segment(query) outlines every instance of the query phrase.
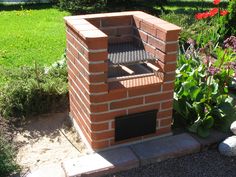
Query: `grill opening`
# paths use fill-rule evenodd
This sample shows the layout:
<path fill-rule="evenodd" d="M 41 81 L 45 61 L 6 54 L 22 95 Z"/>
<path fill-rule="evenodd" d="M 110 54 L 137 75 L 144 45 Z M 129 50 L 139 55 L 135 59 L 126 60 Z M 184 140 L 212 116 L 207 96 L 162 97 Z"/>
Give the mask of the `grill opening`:
<path fill-rule="evenodd" d="M 152 76 L 158 73 L 159 68 L 155 66 L 155 64 L 156 58 L 151 54 L 145 51 L 144 47 L 141 43 L 136 43 L 133 41 L 134 42 L 117 43 L 113 44 L 109 44 L 108 49 L 109 70 L 108 71 L 108 82 L 118 81 L 136 78 Z"/>
<path fill-rule="evenodd" d="M 141 113 L 137 113 L 129 115 L 117 117 L 115 119 L 115 141 L 119 141 L 140 136 L 142 136 L 154 133 L 156 132 L 156 121 L 157 111 L 159 110 L 153 110 L 144 112 Z"/>

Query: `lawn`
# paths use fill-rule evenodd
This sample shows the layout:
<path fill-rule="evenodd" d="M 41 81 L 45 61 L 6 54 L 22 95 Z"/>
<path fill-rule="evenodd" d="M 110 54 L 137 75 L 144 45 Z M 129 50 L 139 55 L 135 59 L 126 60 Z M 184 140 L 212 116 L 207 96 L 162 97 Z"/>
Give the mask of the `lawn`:
<path fill-rule="evenodd" d="M 18 10 L 11 10 L 11 11 L 7 8 L 0 12 L 0 64 L 0 68 L 13 69 L 17 68 L 24 65 L 30 66 L 34 64 L 35 60 L 38 64 L 45 65 L 50 65 L 61 57 L 64 52 L 65 48 L 65 33 L 63 17 L 70 14 L 68 12 L 62 11 L 51 7 L 43 9 L 26 10 L 23 6 Z M 0 77 L 0 83 L 1 81 L 1 75 Z"/>

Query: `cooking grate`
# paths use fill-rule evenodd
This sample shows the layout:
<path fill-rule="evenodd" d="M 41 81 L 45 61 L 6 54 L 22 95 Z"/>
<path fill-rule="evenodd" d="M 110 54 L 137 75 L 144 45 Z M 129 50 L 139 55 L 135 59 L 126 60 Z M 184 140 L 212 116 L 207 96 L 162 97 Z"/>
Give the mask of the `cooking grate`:
<path fill-rule="evenodd" d="M 111 63 L 111 64 L 116 65 L 122 64 L 125 65 L 143 62 L 152 60 L 156 60 L 156 58 L 147 52 L 145 50 L 142 46 L 138 46 L 137 44 L 133 43 L 120 43 L 118 44 L 109 44 L 108 51 L 108 57 Z"/>

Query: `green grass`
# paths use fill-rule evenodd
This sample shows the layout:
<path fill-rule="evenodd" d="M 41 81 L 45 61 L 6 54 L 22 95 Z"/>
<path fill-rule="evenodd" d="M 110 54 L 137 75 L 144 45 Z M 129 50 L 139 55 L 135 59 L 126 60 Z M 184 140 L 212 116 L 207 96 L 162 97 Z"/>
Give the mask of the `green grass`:
<path fill-rule="evenodd" d="M 0 66 L 8 69 L 13 68 L 11 69 L 17 68 L 24 65 L 30 66 L 34 64 L 34 61 L 42 65 L 49 65 L 59 59 L 63 53 L 65 49 L 65 33 L 63 17 L 70 14 L 68 12 L 64 12 L 53 8 L 40 9 L 32 10 L 11 10 L 7 9 L 0 12 Z"/>

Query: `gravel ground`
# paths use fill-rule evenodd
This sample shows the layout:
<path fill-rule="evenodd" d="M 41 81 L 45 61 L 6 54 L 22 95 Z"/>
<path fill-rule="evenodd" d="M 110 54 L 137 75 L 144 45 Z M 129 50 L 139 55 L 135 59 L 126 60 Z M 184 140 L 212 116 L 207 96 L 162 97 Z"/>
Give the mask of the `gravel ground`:
<path fill-rule="evenodd" d="M 216 149 L 207 151 L 178 158 L 172 159 L 150 165 L 144 166 L 139 168 L 133 169 L 115 174 L 106 176 L 107 177 L 236 177 L 236 157 L 227 157 L 220 155 Z"/>

